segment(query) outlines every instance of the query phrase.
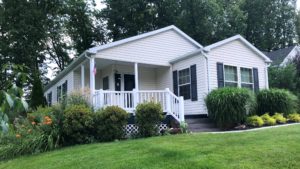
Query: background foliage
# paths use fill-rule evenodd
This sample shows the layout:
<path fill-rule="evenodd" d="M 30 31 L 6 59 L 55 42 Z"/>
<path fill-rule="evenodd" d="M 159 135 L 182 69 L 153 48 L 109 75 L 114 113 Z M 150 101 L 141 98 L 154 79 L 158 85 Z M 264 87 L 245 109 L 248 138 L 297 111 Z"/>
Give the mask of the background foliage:
<path fill-rule="evenodd" d="M 60 72 L 75 58 L 85 50 L 96 45 L 106 43 L 150 31 L 170 25 L 175 25 L 203 45 L 207 45 L 236 34 L 241 34 L 257 47 L 265 52 L 288 46 L 295 42 L 299 42 L 297 36 L 300 31 L 299 17 L 296 11 L 296 0 L 211 0 L 207 1 L 199 0 L 133 0 L 129 1 L 119 0 L 105 0 L 101 2 L 104 8 L 96 8 L 94 0 L 1 0 L 0 5 L 0 67 L 4 67 L 7 63 L 26 66 L 30 69 L 23 70 L 33 79 L 26 85 L 29 92 L 34 84 L 34 74 L 38 73 L 43 84 L 46 84 L 49 80 L 46 76 L 48 66 L 50 62 L 55 64 L 54 72 Z M 3 83 L 9 76 L 9 68 L 5 71 L 1 71 L 0 79 Z"/>

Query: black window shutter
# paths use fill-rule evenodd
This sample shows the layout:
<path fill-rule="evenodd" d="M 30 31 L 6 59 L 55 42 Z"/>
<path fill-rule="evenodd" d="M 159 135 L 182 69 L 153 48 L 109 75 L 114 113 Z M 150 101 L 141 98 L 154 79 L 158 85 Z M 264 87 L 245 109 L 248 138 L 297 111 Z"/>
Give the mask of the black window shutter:
<path fill-rule="evenodd" d="M 173 71 L 173 91 L 176 96 L 178 96 L 178 75 L 177 71 Z"/>
<path fill-rule="evenodd" d="M 257 92 L 259 91 L 259 84 L 258 69 L 257 68 L 253 68 L 253 73 L 254 87 L 254 91 Z"/>
<path fill-rule="evenodd" d="M 220 88 L 224 87 L 224 76 L 223 67 L 223 63 L 217 63 L 217 76 L 218 84 L 218 88 Z"/>
<path fill-rule="evenodd" d="M 196 65 L 192 65 L 190 68 L 191 78 L 191 100 L 193 101 L 197 101 L 197 76 L 196 69 Z"/>

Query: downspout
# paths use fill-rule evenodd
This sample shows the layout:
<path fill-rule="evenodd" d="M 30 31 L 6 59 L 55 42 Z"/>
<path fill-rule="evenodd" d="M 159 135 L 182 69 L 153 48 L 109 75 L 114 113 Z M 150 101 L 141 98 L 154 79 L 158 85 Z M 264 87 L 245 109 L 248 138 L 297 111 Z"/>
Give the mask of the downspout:
<path fill-rule="evenodd" d="M 268 74 L 268 66 L 269 68 L 271 64 L 267 62 L 266 61 L 265 72 L 265 83 L 266 89 L 269 89 L 269 85 Z"/>
<path fill-rule="evenodd" d="M 203 55 L 206 61 L 206 65 L 207 77 L 207 88 L 209 94 L 210 91 L 210 85 L 209 72 L 209 68 L 208 57 L 206 53 L 205 54 L 204 50 L 205 49 L 201 50 L 201 52 Z"/>

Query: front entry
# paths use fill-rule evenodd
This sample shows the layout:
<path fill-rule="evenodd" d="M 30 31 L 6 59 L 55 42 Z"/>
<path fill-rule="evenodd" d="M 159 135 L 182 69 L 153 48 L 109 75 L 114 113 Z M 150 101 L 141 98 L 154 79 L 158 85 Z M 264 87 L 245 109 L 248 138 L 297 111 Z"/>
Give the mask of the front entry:
<path fill-rule="evenodd" d="M 135 87 L 135 76 L 133 75 L 128 74 L 124 74 L 124 91 L 132 91 Z M 130 95 L 126 95 L 127 103 L 124 104 L 127 104 L 128 107 L 133 107 L 133 99 L 132 101 L 133 97 L 131 93 Z"/>
<path fill-rule="evenodd" d="M 135 87 L 135 76 L 133 75 L 128 74 L 124 74 L 124 91 L 132 91 Z"/>

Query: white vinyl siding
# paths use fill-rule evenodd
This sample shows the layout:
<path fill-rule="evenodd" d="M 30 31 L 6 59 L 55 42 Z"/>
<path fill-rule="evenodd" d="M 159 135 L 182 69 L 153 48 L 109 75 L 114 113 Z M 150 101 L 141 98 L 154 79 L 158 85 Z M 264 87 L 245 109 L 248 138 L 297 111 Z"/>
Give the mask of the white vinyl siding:
<path fill-rule="evenodd" d="M 44 93 L 45 97 L 46 97 L 48 93 L 52 92 L 52 104 L 58 103 L 57 102 L 57 88 L 58 86 L 62 86 L 63 82 L 64 84 L 67 79 L 68 83 L 67 81 L 68 84 L 67 89 L 67 94 L 70 94 L 74 89 L 74 74 L 72 70 L 71 72 L 64 77 L 54 85 L 50 88 Z"/>
<path fill-rule="evenodd" d="M 188 68 L 190 68 L 191 65 L 195 65 L 196 63 L 197 87 L 197 93 L 198 99 L 197 101 L 185 100 L 184 101 L 185 115 L 208 114 L 207 113 L 207 112 L 204 100 L 206 96 L 208 91 L 207 86 L 206 62 L 205 57 L 200 54 L 183 60 L 173 64 L 172 69 L 173 67 L 173 71 L 177 70 L 178 71 Z"/>
<path fill-rule="evenodd" d="M 212 90 L 218 88 L 217 79 L 217 67 L 216 69 L 217 62 L 221 62 L 225 65 L 237 66 L 238 75 L 240 74 L 240 68 L 257 68 L 258 70 L 259 84 L 259 88 L 261 89 L 268 88 L 267 80 L 267 69 L 266 64 L 263 58 L 262 58 L 254 52 L 239 40 L 236 40 L 215 48 L 210 51 L 207 55 L 208 55 L 209 69 L 209 76 L 210 90 Z M 238 79 L 239 85 L 242 77 L 238 76 Z"/>
<path fill-rule="evenodd" d="M 169 65 L 169 61 L 183 55 L 195 50 L 199 48 L 173 30 L 169 30 L 164 32 L 148 37 L 114 47 L 104 50 L 96 54 L 96 58 L 104 58 L 112 60 L 125 61 L 143 63 L 147 64 L 160 65 L 166 66 Z"/>

